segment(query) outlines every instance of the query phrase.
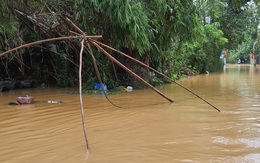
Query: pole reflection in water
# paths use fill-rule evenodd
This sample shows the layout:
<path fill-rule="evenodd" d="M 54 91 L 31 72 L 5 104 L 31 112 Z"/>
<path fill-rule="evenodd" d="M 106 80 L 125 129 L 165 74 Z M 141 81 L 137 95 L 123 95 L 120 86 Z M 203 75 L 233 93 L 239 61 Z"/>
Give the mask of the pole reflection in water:
<path fill-rule="evenodd" d="M 226 65 L 224 73 L 213 73 L 182 79 L 178 82 L 206 99 L 219 108 L 221 112 L 217 112 L 208 105 L 185 90 L 174 84 L 163 85 L 157 88 L 176 102 L 170 104 L 151 90 L 137 90 L 115 95 L 108 95 L 111 100 L 125 109 L 119 109 L 114 107 L 103 97 L 99 95 L 84 95 L 85 116 L 91 151 L 87 152 L 82 129 L 79 99 L 77 94 L 67 94 L 68 89 L 46 88 L 40 88 L 25 90 L 16 90 L 0 93 L 0 162 L 61 162 L 65 163 L 78 162 L 149 162 L 153 163 L 162 162 L 257 162 L 260 158 L 260 68 L 247 65 Z M 15 100 L 18 95 L 28 95 L 33 96 L 35 100 L 62 100 L 64 104 L 54 104 L 38 103 L 30 105 L 8 106 L 7 103 Z"/>

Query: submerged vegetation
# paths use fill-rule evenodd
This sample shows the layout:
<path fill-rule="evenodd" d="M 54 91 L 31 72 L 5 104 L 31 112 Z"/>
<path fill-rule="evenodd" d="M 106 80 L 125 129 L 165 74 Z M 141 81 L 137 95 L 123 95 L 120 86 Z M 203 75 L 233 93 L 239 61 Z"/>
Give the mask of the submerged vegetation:
<path fill-rule="evenodd" d="M 65 20 L 67 16 L 89 35 L 102 35 L 102 42 L 123 52 L 137 59 L 154 68 L 173 79 L 177 79 L 183 76 L 208 72 L 221 71 L 223 64 L 220 56 L 222 49 L 234 53 L 229 53 L 230 60 L 249 54 L 253 51 L 255 55 L 259 55 L 259 37 L 258 33 L 259 21 L 258 1 L 252 1 L 242 0 L 238 1 L 224 0 L 170 0 L 96 0 L 79 0 L 75 1 L 69 0 L 23 0 L 16 2 L 7 0 L 3 0 L 0 9 L 0 53 L 23 44 L 44 39 L 72 35 L 71 28 Z M 78 86 L 78 73 L 80 41 L 60 41 L 58 42 L 48 43 L 24 49 L 11 54 L 0 57 L 0 80 L 9 79 L 15 80 L 32 79 L 51 85 L 56 85 L 64 87 Z M 131 85 L 135 87 L 143 87 L 143 85 L 106 57 L 98 49 L 92 48 L 103 80 L 111 88 L 115 88 L 121 85 Z M 164 84 L 164 80 L 147 69 L 118 54 L 111 51 L 111 55 L 153 85 Z M 93 88 L 93 83 L 98 81 L 91 56 L 87 52 L 83 57 L 83 87 L 87 90 Z"/>

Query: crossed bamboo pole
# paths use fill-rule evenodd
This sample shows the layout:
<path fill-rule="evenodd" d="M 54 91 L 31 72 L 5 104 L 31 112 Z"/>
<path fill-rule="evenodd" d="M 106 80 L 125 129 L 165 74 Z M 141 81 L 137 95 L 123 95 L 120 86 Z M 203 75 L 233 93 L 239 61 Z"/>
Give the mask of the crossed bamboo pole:
<path fill-rule="evenodd" d="M 197 97 L 212 107 L 219 112 L 221 112 L 222 111 L 199 95 L 195 93 L 186 87 L 180 84 L 171 78 L 167 76 L 153 68 L 142 62 L 126 54 L 111 47 L 98 41 L 91 38 L 85 38 L 88 39 L 86 42 L 87 43 L 90 50 L 92 51 L 90 48 L 89 42 L 90 42 L 106 55 L 106 56 L 128 72 L 133 75 L 138 79 L 144 83 L 149 87 L 166 99 L 171 102 L 175 102 L 174 101 L 170 99 L 159 91 L 133 72 L 113 57 L 106 51 L 101 47 L 98 45 L 100 45 L 118 53 L 132 60 L 149 69 L 162 76 L 172 82 L 176 84 L 184 89 Z M 72 24 L 72 25 L 76 30 L 82 34 L 84 34 L 84 32 L 75 25 L 71 20 L 67 19 L 68 22 Z M 74 33 L 73 31 L 72 33 Z"/>
<path fill-rule="evenodd" d="M 85 34 L 82 30 L 73 23 L 70 19 L 66 18 L 66 21 L 70 23 L 75 29 L 77 31 L 81 34 L 80 35 L 72 36 L 68 36 L 53 38 L 33 42 L 16 47 L 5 52 L 0 54 L 0 58 L 8 54 L 30 46 L 36 45 L 48 42 L 53 42 L 63 40 L 71 40 L 76 39 L 80 40 L 82 37 L 81 44 L 79 63 L 79 85 L 80 103 L 82 122 L 85 140 L 86 142 L 87 149 L 89 149 L 88 137 L 87 136 L 85 119 L 83 102 L 82 97 L 82 56 L 84 49 L 84 42 L 86 43 L 89 51 L 93 59 L 93 60 L 95 67 L 96 73 L 100 72 L 98 71 L 94 56 L 91 48 L 90 43 L 96 47 L 98 49 L 111 60 L 124 69 L 129 73 L 142 82 L 157 93 L 170 102 L 174 102 L 174 101 L 166 96 L 132 71 L 117 60 L 106 51 L 101 46 L 105 47 L 122 55 L 140 64 L 145 67 L 146 67 L 167 79 L 175 83 L 179 86 L 183 88 L 199 98 L 211 106 L 215 109 L 220 112 L 220 110 L 216 107 L 192 91 L 178 83 L 172 79 L 151 67 L 136 59 L 126 54 L 115 49 L 100 42 L 94 39 L 102 38 L 102 36 L 101 35 L 89 36 Z M 102 82 L 100 75 L 101 74 L 98 74 L 99 82 Z M 104 91 L 104 87 L 102 86 L 103 91 Z"/>

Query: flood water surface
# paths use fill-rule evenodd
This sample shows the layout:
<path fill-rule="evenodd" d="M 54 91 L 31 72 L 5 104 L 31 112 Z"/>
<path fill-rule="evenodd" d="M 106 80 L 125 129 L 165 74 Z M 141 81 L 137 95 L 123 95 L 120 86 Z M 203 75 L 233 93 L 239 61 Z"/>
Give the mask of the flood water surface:
<path fill-rule="evenodd" d="M 221 110 L 220 112 L 190 93 L 175 84 L 168 84 L 156 88 L 176 102 L 169 102 L 151 90 L 134 90 L 130 92 L 108 96 L 111 101 L 124 108 L 118 108 L 112 105 L 101 95 L 83 95 L 85 114 L 86 126 L 90 149 L 87 151 L 82 125 L 79 98 L 79 94 L 68 94 L 69 89 L 43 88 L 16 90 L 0 93 L 0 163 L 26 163 L 31 162 L 94 163 L 109 162 L 140 163 L 147 162 L 151 163 L 200 162 L 258 162 L 260 158 L 260 68 L 247 65 L 227 65 L 222 73 L 215 73 L 182 79 L 178 82 L 196 93 Z M 17 96 L 28 95 L 33 96 L 36 101 L 61 100 L 64 104 L 55 104 L 39 103 L 17 106 L 7 106 L 8 102 L 15 101 Z"/>

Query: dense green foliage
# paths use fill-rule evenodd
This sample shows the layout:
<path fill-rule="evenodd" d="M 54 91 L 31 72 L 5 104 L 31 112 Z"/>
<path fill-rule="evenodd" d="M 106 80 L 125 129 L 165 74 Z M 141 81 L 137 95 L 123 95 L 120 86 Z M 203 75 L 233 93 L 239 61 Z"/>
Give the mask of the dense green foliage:
<path fill-rule="evenodd" d="M 255 56 L 259 56 L 260 54 L 260 49 L 259 34 L 259 13 L 260 15 L 259 5 L 255 4 L 250 4 L 252 5 L 247 5 L 243 7 L 243 12 L 240 13 L 241 17 L 233 17 L 231 23 L 235 21 L 238 22 L 237 26 L 233 26 L 236 30 L 232 29 L 230 33 L 231 34 L 226 37 L 232 39 L 234 43 L 231 49 L 230 47 L 230 54 L 227 60 L 231 63 L 237 63 L 238 58 L 241 58 L 249 60 L 251 54 L 254 52 Z M 227 26 L 231 26 L 229 23 Z"/>
<path fill-rule="evenodd" d="M 248 55 L 253 50 L 257 56 L 259 52 L 258 32 L 259 20 L 259 12 L 258 1 L 250 5 L 248 0 L 233 1 L 229 0 L 144 0 L 79 0 L 75 1 L 69 0 L 62 1 L 58 0 L 22 0 L 18 2 L 3 0 L 0 9 L 0 53 L 22 44 L 48 38 L 72 35 L 69 31 L 73 29 L 63 18 L 68 17 L 89 35 L 103 35 L 102 42 L 123 52 L 153 67 L 174 79 L 187 75 L 201 73 L 218 71 L 222 69 L 223 64 L 219 57 L 223 49 L 233 52 L 229 57 L 231 61 L 243 55 Z M 80 47 L 78 41 L 60 41 L 27 48 L 0 58 L 0 79 L 12 79 L 16 80 L 32 78 L 38 81 L 66 87 L 78 85 L 78 56 Z M 133 85 L 137 87 L 141 87 L 140 83 L 93 47 L 94 53 L 104 82 L 111 88 L 121 85 Z M 163 80 L 146 69 L 116 53 L 108 51 L 117 59 L 133 71 L 152 84 L 162 84 Z M 97 79 L 91 57 L 86 50 L 83 60 L 83 78 L 86 88 L 90 89 Z"/>

